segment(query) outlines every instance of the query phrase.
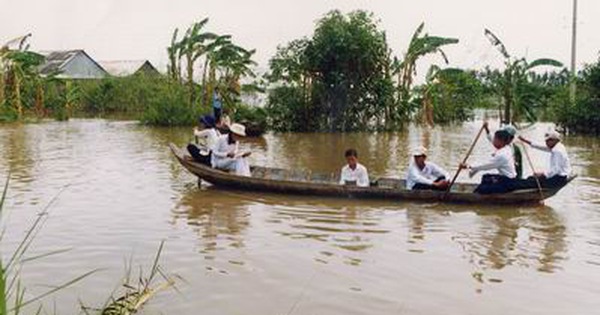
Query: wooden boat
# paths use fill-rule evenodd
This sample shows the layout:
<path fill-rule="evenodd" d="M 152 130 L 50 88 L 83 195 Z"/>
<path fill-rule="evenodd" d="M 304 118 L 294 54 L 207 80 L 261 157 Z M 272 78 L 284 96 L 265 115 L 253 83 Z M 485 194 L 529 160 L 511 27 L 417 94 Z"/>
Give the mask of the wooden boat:
<path fill-rule="evenodd" d="M 327 196 L 353 198 L 361 198 L 384 199 L 400 201 L 415 201 L 461 203 L 484 204 L 535 204 L 555 195 L 562 187 L 555 189 L 543 189 L 541 195 L 538 189 L 521 190 L 505 194 L 483 195 L 472 193 L 477 186 L 477 184 L 455 183 L 450 193 L 446 194 L 444 191 L 410 190 L 405 189 L 405 181 L 401 179 L 387 178 L 380 178 L 370 187 L 361 187 L 346 185 L 340 185 L 338 176 L 313 173 L 303 170 L 289 170 L 255 166 L 251 168 L 252 177 L 244 177 L 222 171 L 194 162 L 185 151 L 170 143 L 170 149 L 183 167 L 201 179 L 218 187 L 243 190 L 291 194 Z M 569 177 L 569 182 L 576 177 Z"/>

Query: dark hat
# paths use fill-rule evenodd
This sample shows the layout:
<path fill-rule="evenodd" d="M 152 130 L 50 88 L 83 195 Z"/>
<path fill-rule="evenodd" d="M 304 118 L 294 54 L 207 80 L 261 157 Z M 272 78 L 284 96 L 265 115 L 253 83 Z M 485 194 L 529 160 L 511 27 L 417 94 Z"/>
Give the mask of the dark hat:
<path fill-rule="evenodd" d="M 503 129 L 502 129 L 495 132 L 494 136 L 500 139 L 505 142 L 507 142 L 514 137 L 507 131 Z"/>
<path fill-rule="evenodd" d="M 201 123 L 210 128 L 214 128 L 216 124 L 215 118 L 213 116 L 209 115 L 204 115 L 206 116 L 202 116 L 199 120 Z"/>

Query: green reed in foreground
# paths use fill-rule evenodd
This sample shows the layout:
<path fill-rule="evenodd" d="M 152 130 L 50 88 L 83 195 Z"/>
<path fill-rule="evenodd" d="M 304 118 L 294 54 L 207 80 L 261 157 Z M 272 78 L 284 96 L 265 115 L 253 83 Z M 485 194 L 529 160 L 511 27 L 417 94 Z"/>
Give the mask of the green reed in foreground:
<path fill-rule="evenodd" d="M 26 289 L 23 285 L 20 278 L 23 264 L 41 259 L 68 251 L 63 249 L 45 253 L 30 257 L 26 257 L 27 252 L 47 218 L 47 211 L 58 197 L 68 186 L 66 186 L 51 200 L 37 217 L 29 228 L 8 260 L 0 255 L 0 315 L 17 315 L 24 312 L 24 308 L 32 304 L 41 302 L 41 300 L 78 282 L 99 270 L 93 270 L 85 273 L 34 297 L 28 297 Z M 124 292 L 117 298 L 110 297 L 102 308 L 96 311 L 104 315 L 126 315 L 135 313 L 152 297 L 160 291 L 174 285 L 174 280 L 165 274 L 158 263 L 164 247 L 164 240 L 158 248 L 149 276 L 145 278 L 140 274 L 137 284 L 133 285 L 131 279 L 131 264 L 130 262 L 123 283 Z M 9 185 L 9 175 L 2 189 L 0 200 L 0 226 L 3 222 L 2 216 Z M 162 284 L 154 286 L 155 279 L 160 276 L 165 280 Z M 41 303 L 33 314 L 41 314 L 43 310 Z M 89 308 L 81 307 L 84 313 L 89 315 Z M 3 242 L 4 230 L 0 234 L 0 244 Z"/>
<path fill-rule="evenodd" d="M 61 250 L 53 251 L 30 257 L 26 257 L 27 252 L 36 237 L 47 217 L 47 211 L 60 194 L 60 191 L 46 206 L 30 226 L 14 251 L 7 260 L 0 256 L 0 315 L 8 314 L 17 315 L 22 313 L 24 307 L 40 302 L 44 298 L 76 283 L 96 272 L 98 270 L 93 270 L 86 273 L 57 286 L 43 293 L 29 298 L 26 294 L 26 289 L 23 285 L 20 278 L 21 270 L 23 264 L 61 253 L 67 250 Z M 8 189 L 10 175 L 9 175 L 2 190 L 0 201 L 0 224 L 4 223 L 2 217 Z M 34 314 L 39 314 L 43 311 L 40 304 Z M 0 237 L 0 244 L 2 243 L 5 230 L 2 230 Z"/>
<path fill-rule="evenodd" d="M 124 288 L 124 292 L 120 294 L 118 298 L 111 297 L 101 309 L 101 315 L 127 315 L 135 313 L 151 298 L 157 293 L 174 285 L 174 281 L 172 277 L 166 275 L 162 270 L 158 263 L 164 246 L 164 240 L 159 247 L 152 266 L 149 276 L 145 278 L 141 276 L 141 270 L 136 285 L 132 284 L 131 269 L 131 262 L 127 267 L 126 275 L 123 282 L 122 288 Z M 158 285 L 153 285 L 154 280 L 159 276 L 163 278 L 164 282 Z M 83 307 L 85 313 L 88 314 L 87 309 Z"/>

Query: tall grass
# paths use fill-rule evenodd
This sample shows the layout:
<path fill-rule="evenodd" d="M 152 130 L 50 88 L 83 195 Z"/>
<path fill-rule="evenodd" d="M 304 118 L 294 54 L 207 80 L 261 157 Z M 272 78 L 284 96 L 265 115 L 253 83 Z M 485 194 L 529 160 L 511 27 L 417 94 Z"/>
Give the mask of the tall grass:
<path fill-rule="evenodd" d="M 45 298 L 75 284 L 98 271 L 98 269 L 87 272 L 38 295 L 28 298 L 26 289 L 21 280 L 21 268 L 23 264 L 39 260 L 49 256 L 60 254 L 67 251 L 63 249 L 40 254 L 35 256 L 26 257 L 27 252 L 47 218 L 47 211 L 64 189 L 51 200 L 37 217 L 27 231 L 7 261 L 0 253 L 0 315 L 18 315 L 24 312 L 24 308 L 39 302 L 34 314 L 41 314 L 43 310 L 41 301 Z M 173 277 L 167 275 L 158 264 L 164 247 L 164 240 L 160 245 L 154 259 L 149 275 L 144 278 L 140 272 L 137 283 L 132 283 L 131 264 L 129 264 L 122 286 L 125 290 L 118 298 L 110 297 L 98 311 L 103 315 L 125 315 L 134 313 L 146 303 L 149 299 L 162 290 L 174 285 Z M 4 208 L 10 181 L 10 174 L 2 189 L 0 197 L 0 226 L 4 225 L 3 216 Z M 160 286 L 153 284 L 159 276 L 165 280 Z M 4 229 L 0 235 L 0 244 L 3 244 Z M 83 313 L 89 314 L 87 308 L 82 306 Z"/>
<path fill-rule="evenodd" d="M 6 261 L 0 252 L 0 315 L 9 314 L 16 315 L 21 314 L 24 308 L 40 301 L 45 298 L 78 282 L 96 272 L 98 270 L 92 270 L 59 285 L 55 286 L 51 289 L 41 294 L 31 297 L 27 297 L 25 287 L 21 281 L 21 269 L 23 264 L 61 253 L 66 250 L 57 250 L 26 258 L 26 254 L 47 218 L 47 211 L 60 194 L 60 191 L 46 206 L 30 226 L 14 251 Z M 10 173 L 2 190 L 2 194 L 0 200 L 0 225 L 4 226 L 3 216 L 5 203 L 10 181 Z M 0 245 L 4 242 L 5 229 L 3 228 L 0 238 Z M 35 314 L 40 314 L 42 311 L 42 307 L 40 303 Z"/>

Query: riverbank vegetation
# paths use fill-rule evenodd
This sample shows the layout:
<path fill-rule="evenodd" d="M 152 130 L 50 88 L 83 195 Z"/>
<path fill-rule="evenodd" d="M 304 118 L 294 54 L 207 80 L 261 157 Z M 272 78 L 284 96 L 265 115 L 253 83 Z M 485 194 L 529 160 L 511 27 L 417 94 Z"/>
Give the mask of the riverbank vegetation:
<path fill-rule="evenodd" d="M 406 48 L 389 47 L 387 34 L 373 13 L 356 11 L 345 14 L 333 10 L 316 22 L 313 34 L 280 45 L 269 63 L 269 70 L 263 74 L 256 73 L 255 50 L 237 45 L 232 36 L 209 31 L 209 19 L 203 19 L 181 32 L 175 28 L 167 48 L 168 65 L 166 74 L 155 76 L 141 74 L 127 77 L 109 77 L 98 80 L 79 80 L 57 79 L 58 73 L 42 76 L 38 71 L 45 57 L 28 49 L 29 34 L 0 48 L 0 121 L 18 121 L 51 117 L 62 120 L 75 116 L 124 116 L 151 125 L 169 126 L 194 124 L 199 114 L 210 113 L 213 94 L 217 89 L 231 117 L 260 129 L 269 128 L 278 131 L 326 131 L 393 130 L 401 128 L 411 121 L 433 125 L 460 122 L 471 119 L 475 108 L 497 109 L 499 118 L 507 122 L 534 122 L 540 119 L 550 119 L 572 132 L 597 134 L 600 117 L 598 68 L 600 63 L 588 65 L 574 79 L 558 60 L 540 58 L 530 61 L 510 53 L 499 38 L 487 28 L 481 35 L 487 37 L 505 65 L 501 68 L 463 69 L 452 67 L 443 49 L 459 44 L 459 39 L 428 34 L 424 23 L 417 27 Z M 415 83 L 417 65 L 424 56 L 436 56 L 423 81 Z M 568 87 L 574 80 L 579 87 L 575 101 L 569 98 Z M 259 101 L 249 107 L 247 100 L 252 98 Z M 394 51 L 403 51 L 402 55 L 394 55 Z"/>

